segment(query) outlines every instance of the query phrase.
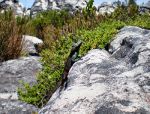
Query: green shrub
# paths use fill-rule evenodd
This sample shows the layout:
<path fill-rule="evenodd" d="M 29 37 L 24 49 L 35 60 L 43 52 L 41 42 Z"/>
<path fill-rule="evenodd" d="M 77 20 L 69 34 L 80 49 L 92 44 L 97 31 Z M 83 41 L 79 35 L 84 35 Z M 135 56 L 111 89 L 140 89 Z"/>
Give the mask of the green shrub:
<path fill-rule="evenodd" d="M 33 31 L 29 31 L 29 32 L 29 34 L 33 34 L 31 33 L 30 32 L 33 32 L 34 31 L 34 34 L 38 37 L 42 39 L 44 39 L 44 29 L 48 27 L 46 26 L 51 26 L 51 25 L 56 28 L 62 27 L 63 25 L 69 21 L 70 18 L 71 20 L 71 15 L 66 11 L 58 11 L 53 10 L 49 11 L 45 11 L 38 14 L 37 15 L 35 18 L 31 19 L 28 23 L 29 28 L 32 28 Z M 34 30 L 33 29 L 32 27 L 34 27 Z"/>
<path fill-rule="evenodd" d="M 89 17 L 94 17 L 95 12 L 96 10 L 93 5 L 94 4 L 94 0 L 90 0 L 87 2 L 87 6 L 85 8 L 84 7 L 82 11 L 83 13 L 85 18 L 87 19 Z"/>
<path fill-rule="evenodd" d="M 133 5 L 137 6 L 136 1 L 137 0 L 128 0 L 128 6 Z"/>
<path fill-rule="evenodd" d="M 52 47 L 49 49 L 43 50 L 41 54 L 42 58 L 42 62 L 44 67 L 42 71 L 43 72 L 40 72 L 37 78 L 38 84 L 35 85 L 31 87 L 27 84 L 23 84 L 25 85 L 23 89 L 20 88 L 18 91 L 19 97 L 22 100 L 27 102 L 38 106 L 41 107 L 46 103 L 51 96 L 54 91 L 56 90 L 59 85 L 60 80 L 62 75 L 64 66 L 64 62 L 68 56 L 71 48 L 72 42 L 79 39 L 83 41 L 84 42 L 82 47 L 81 48 L 80 54 L 82 55 L 86 54 L 88 50 L 100 47 L 104 47 L 105 44 L 109 42 L 109 41 L 112 37 L 122 25 L 124 24 L 119 21 L 115 21 L 113 24 L 111 19 L 100 24 L 99 26 L 92 30 L 79 30 L 76 35 L 72 34 L 68 35 L 68 37 L 62 37 L 58 40 L 54 42 Z M 108 30 L 108 32 L 106 32 L 104 31 Z"/>
<path fill-rule="evenodd" d="M 139 7 L 136 5 L 131 5 L 129 6 L 128 7 L 128 12 L 129 16 L 133 16 L 138 13 L 138 11 Z"/>
<path fill-rule="evenodd" d="M 24 88 L 22 88 L 18 89 L 19 98 L 24 101 L 35 105 L 40 107 L 44 106 L 51 96 L 54 91 L 58 88 L 62 73 L 63 73 L 64 66 L 64 62 L 68 56 L 71 48 L 72 42 L 79 40 L 77 39 L 82 40 L 83 44 L 80 49 L 80 55 L 85 55 L 89 50 L 97 48 L 104 48 L 105 45 L 113 40 L 113 36 L 124 26 L 129 25 L 134 25 L 139 26 L 145 28 L 150 28 L 150 20 L 149 15 L 139 15 L 138 13 L 133 16 L 129 17 L 126 8 L 120 7 L 120 9 L 118 9 L 109 17 L 105 17 L 101 16 L 99 17 L 95 17 L 96 21 L 89 18 L 89 20 L 85 19 L 84 19 L 82 14 L 78 14 L 70 20 L 63 25 L 61 29 L 61 27 L 56 27 L 52 25 L 47 26 L 44 30 L 46 34 L 47 35 L 44 34 L 45 41 L 50 43 L 41 53 L 43 68 L 43 70 L 38 74 L 37 79 L 37 84 L 33 86 L 29 86 L 29 84 L 24 84 Z M 58 32 L 56 36 L 58 37 L 56 39 L 54 39 L 54 35 L 51 34 L 51 29 L 54 33 Z M 92 21 L 90 20 L 94 21 L 96 22 L 90 22 Z M 63 34 L 60 33 L 63 32 Z M 123 16 L 120 15 L 122 14 Z"/>
<path fill-rule="evenodd" d="M 117 33 L 119 29 L 123 27 L 125 24 L 125 23 L 120 21 L 109 19 L 99 24 L 99 26 L 92 30 L 80 30 L 78 33 L 79 36 L 81 36 L 83 42 L 84 42 L 82 46 L 81 45 L 80 54 L 82 55 L 86 54 L 89 50 L 97 48 L 104 48 L 106 44 L 110 42 L 113 36 Z"/>
<path fill-rule="evenodd" d="M 135 0 L 129 0 L 127 6 L 126 5 L 122 3 L 123 4 L 118 4 L 118 6 L 113 13 L 112 18 L 121 20 L 122 21 L 127 21 L 125 20 L 133 18 L 138 15 L 139 15 L 138 9 L 139 9 L 138 5 L 136 4 Z"/>
<path fill-rule="evenodd" d="M 83 14 L 80 12 L 78 12 L 78 11 L 73 14 L 71 14 L 67 11 L 46 11 L 38 14 L 35 18 L 31 19 L 27 22 L 25 30 L 26 30 L 26 34 L 37 36 L 37 37 L 42 39 L 44 42 L 44 49 L 49 48 L 53 45 L 53 41 L 54 42 L 62 36 L 66 36 L 70 33 L 71 33 L 75 34 L 78 29 L 89 29 L 97 25 L 97 23 L 104 17 L 101 15 L 98 16 L 101 18 L 97 18 L 94 14 L 92 18 L 85 19 Z"/>
<path fill-rule="evenodd" d="M 42 72 L 39 73 L 37 79 L 37 84 L 31 87 L 31 86 L 28 85 L 30 84 L 24 83 L 23 82 L 24 88 L 22 88 L 18 89 L 19 98 L 24 101 L 35 105 L 41 107 L 45 105 L 50 97 L 51 97 L 52 93 L 56 90 L 59 84 L 61 77 L 62 72 L 63 74 L 64 62 L 67 57 L 68 57 L 69 53 L 69 49 L 71 48 L 72 41 L 71 39 L 65 40 L 67 39 L 63 37 L 58 43 L 56 40 L 55 45 L 56 46 L 52 48 L 54 49 L 48 50 L 49 49 L 43 50 L 43 52 L 41 54 L 42 58 L 41 60 L 43 64 L 44 68 L 43 68 Z"/>

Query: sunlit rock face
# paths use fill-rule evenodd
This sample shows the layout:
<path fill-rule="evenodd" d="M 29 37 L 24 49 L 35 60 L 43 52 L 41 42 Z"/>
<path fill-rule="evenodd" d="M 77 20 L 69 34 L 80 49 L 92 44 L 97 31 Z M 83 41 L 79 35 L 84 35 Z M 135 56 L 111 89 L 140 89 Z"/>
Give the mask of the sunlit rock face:
<path fill-rule="evenodd" d="M 98 13 L 101 14 L 107 14 L 105 13 L 110 14 L 115 11 L 115 8 L 112 4 L 112 3 L 103 2 L 99 7 L 98 5 Z"/>
<path fill-rule="evenodd" d="M 22 44 L 22 53 L 26 55 L 25 57 L 19 57 L 21 58 L 5 61 L 0 63 L 0 114 L 34 114 L 38 112 L 38 108 L 36 108 L 36 107 L 20 101 L 19 102 L 17 90 L 18 88 L 22 88 L 24 86 L 20 83 L 23 82 L 21 81 L 29 83 L 31 85 L 37 83 L 36 78 L 37 73 L 42 70 L 42 65 L 40 61 L 40 58 L 36 49 L 35 45 L 39 45 L 43 43 L 43 41 L 35 37 L 27 35 L 23 35 Z"/>
<path fill-rule="evenodd" d="M 131 26 L 127 26 L 122 28 L 108 47 L 107 50 L 95 49 L 90 51 L 83 57 L 79 61 L 75 63 L 69 72 L 68 79 L 68 86 L 64 89 L 60 91 L 60 88 L 55 92 L 49 101 L 47 105 L 40 110 L 39 114 L 150 114 L 150 30 L 143 29 L 138 27 Z"/>
<path fill-rule="evenodd" d="M 24 57 L 17 59 L 7 61 L 0 63 L 0 114 L 33 114 L 36 112 L 38 112 L 38 108 L 36 108 L 36 107 L 23 102 L 19 101 L 17 91 L 18 87 L 22 87 L 21 81 L 26 82 L 32 85 L 36 83 L 36 73 L 38 73 L 42 67 L 40 62 L 39 61 L 40 58 L 39 57 L 35 57 L 29 56 L 31 57 Z"/>
<path fill-rule="evenodd" d="M 150 1 L 145 2 L 141 7 L 140 5 L 140 13 L 146 13 L 144 12 L 150 13 Z"/>
<path fill-rule="evenodd" d="M 25 16 L 30 16 L 31 8 L 29 8 L 25 10 L 24 13 Z"/>
<path fill-rule="evenodd" d="M 24 13 L 24 8 L 22 4 L 17 0 L 1 0 L 0 2 L 0 6 L 1 12 L 5 12 L 3 11 L 6 10 L 12 9 L 14 11 L 15 15 L 20 16 L 22 16 Z"/>
<path fill-rule="evenodd" d="M 39 55 L 38 49 L 39 51 L 38 46 L 43 45 L 43 41 L 40 39 L 36 37 L 27 35 L 23 35 L 23 50 L 22 48 L 23 53 L 27 54 L 28 55 Z"/>
<path fill-rule="evenodd" d="M 33 15 L 41 11 L 48 10 L 57 10 L 66 9 L 70 11 L 71 11 L 82 8 L 86 6 L 86 4 L 85 0 L 35 0 L 35 2 L 33 4 L 31 8 L 31 14 Z"/>

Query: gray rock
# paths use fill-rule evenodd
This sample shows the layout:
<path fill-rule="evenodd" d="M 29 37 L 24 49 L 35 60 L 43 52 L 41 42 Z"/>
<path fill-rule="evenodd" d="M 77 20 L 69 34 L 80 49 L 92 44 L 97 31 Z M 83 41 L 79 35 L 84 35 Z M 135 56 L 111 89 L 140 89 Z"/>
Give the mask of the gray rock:
<path fill-rule="evenodd" d="M 55 92 L 49 101 L 48 104 L 39 111 L 39 114 L 150 114 L 150 31 L 136 27 L 128 26 L 120 30 L 120 32 L 116 35 L 115 40 L 111 42 L 109 52 L 102 50 L 96 49 L 89 51 L 87 55 L 80 60 L 74 64 L 69 73 L 68 78 L 69 78 L 68 83 L 68 87 L 59 93 L 59 89 Z"/>
<path fill-rule="evenodd" d="M 39 61 L 39 57 L 24 57 L 19 59 L 13 60 L 11 60 L 1 63 L 0 68 L 0 93 L 15 92 L 19 85 L 19 81 L 22 80 L 31 84 L 36 82 L 36 77 L 35 77 L 37 72 L 42 68 L 41 63 Z"/>
<path fill-rule="evenodd" d="M 150 0 L 146 2 L 141 6 L 140 6 L 139 10 L 141 14 L 145 13 L 149 13 L 150 11 Z"/>
<path fill-rule="evenodd" d="M 26 103 L 21 102 L 17 100 L 10 100 L 0 99 L 0 114 L 37 114 L 39 109 L 33 106 Z"/>
<path fill-rule="evenodd" d="M 114 8 L 113 4 L 109 4 L 106 2 L 102 3 L 99 7 L 98 5 L 98 14 L 107 14 L 105 13 L 110 14 L 115 11 L 115 6 Z"/>
<path fill-rule="evenodd" d="M 23 5 L 17 0 L 1 0 L 0 3 L 0 8 L 2 11 L 3 12 L 5 10 L 12 9 L 15 13 L 15 15 L 20 16 L 24 15 L 24 10 L 23 12 L 24 8 Z"/>
<path fill-rule="evenodd" d="M 30 16 L 31 8 L 29 8 L 24 11 L 24 16 Z"/>
<path fill-rule="evenodd" d="M 27 35 L 23 35 L 23 51 L 22 49 L 23 53 L 24 53 L 28 55 L 38 55 L 39 54 L 38 49 L 38 45 L 40 48 L 40 44 L 42 46 L 43 45 L 43 41 L 40 39 L 36 37 Z"/>
<path fill-rule="evenodd" d="M 47 10 L 57 10 L 66 9 L 70 11 L 73 11 L 81 8 L 86 7 L 86 2 L 83 0 L 35 0 L 35 1 L 32 6 L 31 9 L 31 15 L 34 15 L 39 12 Z"/>
<path fill-rule="evenodd" d="M 22 102 L 18 100 L 17 89 L 18 87 L 22 87 L 22 84 L 21 86 L 20 81 L 28 82 L 31 86 L 32 85 L 36 83 L 36 73 L 41 70 L 42 67 L 40 62 L 39 61 L 40 58 L 38 57 L 24 57 L 19 59 L 6 61 L 7 62 L 0 63 L 0 114 L 5 114 L 3 113 L 10 114 L 31 114 L 38 111 L 38 108 Z"/>

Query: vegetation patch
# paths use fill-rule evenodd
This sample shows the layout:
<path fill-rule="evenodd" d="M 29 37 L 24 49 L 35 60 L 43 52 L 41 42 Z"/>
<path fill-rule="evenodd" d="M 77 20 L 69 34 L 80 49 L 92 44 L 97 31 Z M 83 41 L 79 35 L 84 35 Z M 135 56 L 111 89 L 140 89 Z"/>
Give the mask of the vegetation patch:
<path fill-rule="evenodd" d="M 94 6 L 88 5 L 87 8 L 82 13 L 78 12 L 72 18 L 66 14 L 67 19 L 63 18 L 62 19 L 60 13 L 57 20 L 59 22 L 55 22 L 49 21 L 52 19 L 53 20 L 57 14 L 57 12 L 54 17 L 48 17 L 44 14 L 40 14 L 40 16 L 35 19 L 28 22 L 28 25 L 33 25 L 38 31 L 38 27 L 40 27 L 40 33 L 39 37 L 43 39 L 45 43 L 45 46 L 40 54 L 42 58 L 41 60 L 43 65 L 43 69 L 37 76 L 37 84 L 32 86 L 23 82 L 24 88 L 18 88 L 18 92 L 20 100 L 33 104 L 37 106 L 42 107 L 46 104 L 49 99 L 54 91 L 59 87 L 62 73 L 64 68 L 64 62 L 68 56 L 73 42 L 81 40 L 83 43 L 80 49 L 80 55 L 82 56 L 86 54 L 89 50 L 97 48 L 101 49 L 105 47 L 105 45 L 113 40 L 112 38 L 116 35 L 121 28 L 127 25 L 138 26 L 145 28 L 150 28 L 150 19 L 148 14 L 139 14 L 137 11 L 137 7 L 135 3 L 133 6 L 131 2 L 128 7 L 121 5 L 120 4 L 112 15 L 96 15 L 93 8 L 88 8 Z M 41 21 L 46 18 L 50 20 L 48 21 Z M 36 30 L 34 34 L 38 35 Z M 91 15 L 92 12 L 92 17 Z"/>

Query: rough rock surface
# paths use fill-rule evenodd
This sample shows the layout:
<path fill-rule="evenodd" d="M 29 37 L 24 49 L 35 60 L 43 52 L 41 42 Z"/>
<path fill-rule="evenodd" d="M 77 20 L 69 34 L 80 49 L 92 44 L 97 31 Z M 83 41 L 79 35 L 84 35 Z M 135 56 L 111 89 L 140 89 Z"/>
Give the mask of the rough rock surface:
<path fill-rule="evenodd" d="M 33 15 L 37 13 L 38 12 L 46 10 L 56 10 L 67 9 L 71 11 L 82 8 L 86 6 L 86 4 L 85 0 L 35 0 L 35 2 L 34 2 L 32 7 L 31 8 L 31 15 Z"/>
<path fill-rule="evenodd" d="M 21 102 L 17 100 L 14 100 L 10 99 L 12 100 L 8 99 L 0 99 L 0 114 L 37 114 L 37 113 L 39 109 L 33 106 L 26 103 Z"/>
<path fill-rule="evenodd" d="M 38 55 L 38 48 L 37 50 L 38 46 L 38 45 L 42 45 L 43 43 L 44 42 L 40 39 L 36 37 L 27 35 L 23 35 L 23 53 L 31 55 Z"/>
<path fill-rule="evenodd" d="M 32 8 L 29 8 L 25 10 L 24 13 L 25 16 L 32 16 L 30 15 L 31 9 Z"/>
<path fill-rule="evenodd" d="M 15 15 L 22 16 L 24 13 L 23 9 L 24 11 L 24 9 L 23 5 L 17 0 L 0 0 L 0 8 L 2 11 L 2 12 L 7 9 L 12 9 L 15 13 Z"/>
<path fill-rule="evenodd" d="M 30 56 L 32 57 L 25 57 L 18 59 L 14 60 L 10 60 L 2 63 L 0 65 L 0 93 L 7 92 L 16 92 L 16 88 L 18 87 L 19 83 L 19 82 L 17 81 L 22 80 L 26 82 L 31 83 L 36 82 L 35 79 L 36 79 L 35 74 L 36 76 L 37 71 L 39 71 L 42 67 L 39 61 L 39 57 L 34 57 Z"/>
<path fill-rule="evenodd" d="M 148 12 L 149 14 L 150 10 L 150 0 L 146 2 L 141 6 L 140 7 L 139 9 L 141 14 L 142 13 Z"/>
<path fill-rule="evenodd" d="M 7 62 L 0 63 L 0 114 L 31 114 L 38 111 L 38 109 L 33 106 L 30 105 L 22 102 L 18 101 L 17 90 L 18 87 L 21 87 L 20 81 L 23 80 L 21 81 L 27 82 L 31 84 L 36 83 L 36 77 L 35 77 L 37 72 L 42 68 L 41 64 L 39 61 L 39 57 L 34 57 L 30 56 L 32 57 L 24 57 L 19 59 L 6 61 Z"/>
<path fill-rule="evenodd" d="M 40 110 L 39 114 L 150 114 L 150 31 L 136 27 L 128 26 L 120 30 L 114 41 L 111 42 L 109 50 L 109 53 L 104 50 L 96 49 L 89 51 L 87 55 L 80 60 L 74 64 L 69 73 L 68 78 L 69 78 L 68 83 L 68 87 L 64 90 L 59 93 L 59 89 L 55 92 L 49 101 L 47 105 Z"/>
<path fill-rule="evenodd" d="M 98 5 L 98 13 L 101 14 L 107 14 L 105 13 L 110 14 L 115 11 L 115 7 L 113 5 L 106 2 L 102 3 L 99 7 Z"/>

